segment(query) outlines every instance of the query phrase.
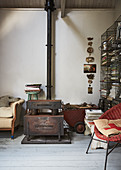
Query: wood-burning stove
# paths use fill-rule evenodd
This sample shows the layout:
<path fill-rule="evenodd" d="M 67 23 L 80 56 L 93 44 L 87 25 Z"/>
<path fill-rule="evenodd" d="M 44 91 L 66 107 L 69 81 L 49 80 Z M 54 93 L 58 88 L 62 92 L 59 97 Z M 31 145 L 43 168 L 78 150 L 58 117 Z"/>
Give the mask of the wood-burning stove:
<path fill-rule="evenodd" d="M 25 140 L 22 141 L 22 143 L 27 143 L 32 140 L 31 139 L 32 136 L 42 136 L 46 137 L 49 136 L 54 136 L 58 137 L 58 141 L 61 141 L 61 139 L 64 139 L 64 143 L 70 143 L 70 139 L 67 133 L 65 133 L 65 130 L 63 124 L 64 120 L 64 116 L 62 112 L 58 111 L 61 109 L 61 100 L 51 100 L 51 86 L 52 88 L 51 81 L 51 36 L 51 15 L 52 13 L 55 9 L 53 0 L 46 0 L 45 9 L 47 12 L 47 57 L 47 100 L 31 100 L 27 102 L 27 113 L 24 117 L 24 134 L 26 135 Z M 48 109 L 47 112 L 44 112 L 45 109 Z M 36 141 L 35 141 L 31 143 L 36 143 Z M 42 143 L 48 143 L 46 142 L 48 141 L 44 142 Z M 66 136 L 66 141 L 65 139 Z"/>
<path fill-rule="evenodd" d="M 64 128 L 64 116 L 62 110 L 61 112 L 62 107 L 61 109 L 62 103 L 61 105 L 61 100 L 30 100 L 28 101 L 27 102 L 27 113 L 24 117 L 24 134 L 26 135 L 22 143 L 63 143 L 71 143 L 71 142 L 68 130 L 67 128 Z M 47 109 L 46 113 L 45 110 L 45 109 Z M 42 137 L 44 137 L 44 141 L 43 139 Z M 36 140 L 37 138 L 37 142 Z M 49 138 L 49 142 L 48 141 Z M 50 140 L 51 138 L 51 142 Z"/>
<path fill-rule="evenodd" d="M 54 136 L 58 136 L 59 141 L 62 135 L 63 137 L 64 133 L 64 130 L 63 125 L 64 117 L 62 113 L 63 112 L 59 112 L 59 109 L 61 109 L 61 100 L 31 100 L 27 102 L 27 113 L 24 118 L 24 134 L 27 135 L 27 139 L 29 140 L 29 137 L 32 136 L 50 136 L 50 135 Z M 48 112 L 44 112 L 43 110 L 47 109 Z"/>

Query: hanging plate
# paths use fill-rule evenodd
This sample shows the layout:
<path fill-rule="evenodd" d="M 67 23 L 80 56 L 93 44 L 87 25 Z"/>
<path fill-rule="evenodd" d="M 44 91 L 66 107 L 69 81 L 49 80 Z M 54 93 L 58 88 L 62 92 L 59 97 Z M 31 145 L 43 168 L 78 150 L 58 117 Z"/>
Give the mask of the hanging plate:
<path fill-rule="evenodd" d="M 93 53 L 94 49 L 92 47 L 88 47 L 87 50 L 88 53 Z"/>
<path fill-rule="evenodd" d="M 93 42 L 88 42 L 88 45 L 91 46 L 92 46 Z"/>
<path fill-rule="evenodd" d="M 93 39 L 93 37 L 88 37 L 87 39 L 88 41 L 92 41 Z"/>
<path fill-rule="evenodd" d="M 95 76 L 94 74 L 87 74 L 87 78 L 93 80 Z"/>
<path fill-rule="evenodd" d="M 94 57 L 87 57 L 86 60 L 86 62 L 91 63 L 89 62 L 94 62 Z"/>

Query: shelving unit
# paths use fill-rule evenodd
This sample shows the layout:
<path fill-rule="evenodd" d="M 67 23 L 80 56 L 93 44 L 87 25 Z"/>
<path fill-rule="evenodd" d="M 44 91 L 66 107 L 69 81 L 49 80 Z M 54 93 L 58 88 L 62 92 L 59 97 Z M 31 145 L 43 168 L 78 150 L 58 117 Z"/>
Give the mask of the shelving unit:
<path fill-rule="evenodd" d="M 114 23 L 111 27 L 108 28 L 104 34 L 102 34 L 101 39 L 101 70 L 100 89 L 100 93 L 101 99 L 103 102 L 103 106 L 102 110 L 105 111 L 112 107 L 113 106 L 121 102 L 121 15 Z"/>

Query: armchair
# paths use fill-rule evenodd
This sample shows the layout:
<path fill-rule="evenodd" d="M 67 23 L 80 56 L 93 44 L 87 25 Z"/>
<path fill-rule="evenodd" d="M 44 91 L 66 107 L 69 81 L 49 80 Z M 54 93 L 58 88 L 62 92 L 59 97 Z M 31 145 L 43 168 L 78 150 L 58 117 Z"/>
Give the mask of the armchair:
<path fill-rule="evenodd" d="M 20 123 L 20 117 L 22 105 L 24 102 L 24 100 L 22 99 L 18 99 L 20 100 L 10 103 L 8 107 L 0 107 L 0 131 L 4 131 L 9 130 L 11 131 L 11 139 L 15 138 L 14 137 L 14 131 L 15 127 L 17 127 Z"/>
<path fill-rule="evenodd" d="M 110 136 L 106 136 L 99 131 L 96 125 L 95 125 L 94 129 L 94 133 L 91 138 L 90 142 L 87 149 L 86 154 L 88 154 L 88 151 L 92 142 L 92 140 L 98 140 L 94 138 L 94 134 L 100 139 L 98 141 L 104 142 L 107 143 L 107 147 L 106 152 L 105 161 L 104 170 L 106 170 L 107 160 L 108 156 L 114 149 L 117 145 L 121 143 L 121 133 L 114 135 Z M 106 111 L 106 112 L 99 117 L 99 119 L 115 120 L 121 119 L 121 103 L 119 104 L 114 106 L 110 109 Z M 109 151 L 109 144 L 110 142 L 114 142 L 115 144 L 113 148 Z"/>

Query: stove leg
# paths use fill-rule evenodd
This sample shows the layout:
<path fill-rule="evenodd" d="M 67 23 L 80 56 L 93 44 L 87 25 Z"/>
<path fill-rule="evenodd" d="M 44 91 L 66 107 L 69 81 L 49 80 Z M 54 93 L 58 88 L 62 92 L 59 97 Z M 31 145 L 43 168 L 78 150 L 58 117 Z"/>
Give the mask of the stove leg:
<path fill-rule="evenodd" d="M 30 141 L 29 128 L 29 122 L 27 122 L 27 141 Z"/>
<path fill-rule="evenodd" d="M 60 135 L 58 135 L 58 139 L 60 142 L 61 138 Z"/>
<path fill-rule="evenodd" d="M 58 123 L 59 128 L 57 129 L 59 129 L 58 134 L 58 139 L 60 142 L 61 138 L 61 125 L 62 124 Z"/>

